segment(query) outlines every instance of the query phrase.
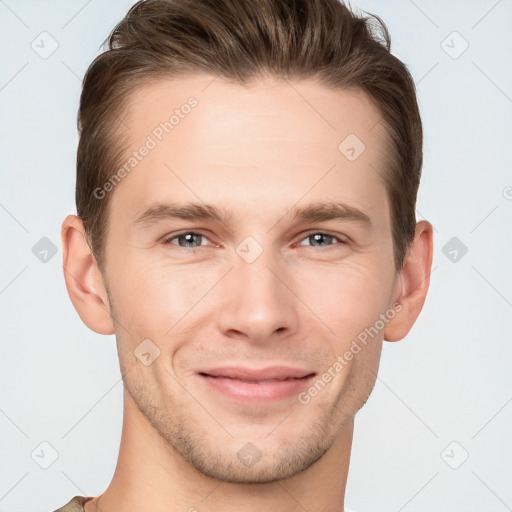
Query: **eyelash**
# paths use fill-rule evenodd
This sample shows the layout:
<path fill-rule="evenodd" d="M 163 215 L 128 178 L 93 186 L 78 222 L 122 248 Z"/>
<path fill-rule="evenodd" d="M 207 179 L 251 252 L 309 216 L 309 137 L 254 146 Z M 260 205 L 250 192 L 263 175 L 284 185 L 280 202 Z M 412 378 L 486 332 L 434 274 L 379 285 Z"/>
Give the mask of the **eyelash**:
<path fill-rule="evenodd" d="M 205 246 L 201 245 L 197 247 L 182 247 L 177 244 L 173 244 L 171 241 L 189 234 L 198 235 L 208 240 L 208 237 L 201 233 L 193 231 L 184 231 L 170 236 L 164 239 L 162 243 L 164 245 L 175 245 L 177 249 L 182 249 L 189 252 L 194 252 Z M 332 234 L 328 232 L 320 231 L 312 231 L 305 234 L 299 241 L 300 242 L 314 235 L 320 234 L 321 235 L 325 235 L 332 238 L 338 242 L 321 248 L 321 250 L 327 250 L 334 247 L 338 245 L 345 245 L 349 242 L 339 236 Z M 309 247 L 317 247 L 311 245 Z"/>

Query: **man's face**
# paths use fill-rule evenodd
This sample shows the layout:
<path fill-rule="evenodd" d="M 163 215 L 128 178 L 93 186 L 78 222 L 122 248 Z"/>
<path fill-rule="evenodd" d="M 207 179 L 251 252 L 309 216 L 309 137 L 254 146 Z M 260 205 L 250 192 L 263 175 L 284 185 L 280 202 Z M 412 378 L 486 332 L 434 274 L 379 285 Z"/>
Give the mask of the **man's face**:
<path fill-rule="evenodd" d="M 389 311 L 397 297 L 399 276 L 394 269 L 389 206 L 381 175 L 385 161 L 384 134 L 378 110 L 361 91 L 333 91 L 310 81 L 261 80 L 247 88 L 200 75 L 175 81 L 163 81 L 141 88 L 131 97 L 124 119 L 130 144 L 123 165 L 143 144 L 150 148 L 111 193 L 105 276 L 115 325 L 121 368 L 130 398 L 169 445 L 169 452 L 178 452 L 202 473 L 226 481 L 261 482 L 288 477 L 304 470 L 325 454 L 367 399 L 375 383 L 384 333 L 378 316 Z M 316 204 L 341 204 L 367 215 L 369 222 L 353 216 L 330 218 L 293 215 Z M 222 218 L 175 218 L 170 209 L 190 204 L 217 208 Z M 198 104 L 180 110 L 179 119 L 167 133 L 161 125 L 193 95 Z M 382 329 L 362 343 L 359 334 L 376 325 Z M 356 340 L 361 349 L 350 358 L 343 357 Z M 310 391 L 327 371 L 332 378 Z"/>

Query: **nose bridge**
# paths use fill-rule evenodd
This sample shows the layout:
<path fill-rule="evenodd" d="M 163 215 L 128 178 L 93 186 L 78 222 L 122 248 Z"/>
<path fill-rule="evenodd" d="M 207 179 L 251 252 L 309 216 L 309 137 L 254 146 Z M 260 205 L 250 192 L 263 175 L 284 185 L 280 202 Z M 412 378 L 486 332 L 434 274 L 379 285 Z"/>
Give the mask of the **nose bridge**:
<path fill-rule="evenodd" d="M 270 248 L 264 249 L 261 244 L 251 237 L 247 237 L 237 248 L 233 260 L 233 269 L 230 273 L 229 290 L 220 311 L 220 326 L 224 333 L 235 331 L 245 334 L 251 340 L 268 340 L 276 330 L 284 330 L 296 327 L 298 320 L 296 298 L 286 285 L 287 279 L 283 263 L 277 259 Z"/>

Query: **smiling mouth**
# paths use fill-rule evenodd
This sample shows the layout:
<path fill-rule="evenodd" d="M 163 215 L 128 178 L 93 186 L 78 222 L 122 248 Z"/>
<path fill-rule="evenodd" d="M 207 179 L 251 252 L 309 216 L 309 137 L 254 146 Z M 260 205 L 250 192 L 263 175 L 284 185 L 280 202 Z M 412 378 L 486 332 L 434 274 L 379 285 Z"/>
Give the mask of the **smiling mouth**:
<path fill-rule="evenodd" d="M 211 373 L 202 371 L 197 374 L 211 391 L 225 398 L 241 403 L 263 403 L 280 401 L 296 395 L 311 383 L 316 373 L 295 370 L 287 373 L 293 373 L 297 375 L 286 375 L 286 371 L 276 370 L 267 370 L 256 372 L 237 370 L 231 371 L 218 370 Z"/>

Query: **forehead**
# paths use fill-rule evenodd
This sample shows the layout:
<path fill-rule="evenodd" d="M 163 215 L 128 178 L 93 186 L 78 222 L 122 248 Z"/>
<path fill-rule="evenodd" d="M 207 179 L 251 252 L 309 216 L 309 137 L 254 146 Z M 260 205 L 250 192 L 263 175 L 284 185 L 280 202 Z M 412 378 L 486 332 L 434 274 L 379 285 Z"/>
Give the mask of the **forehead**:
<path fill-rule="evenodd" d="M 149 203 L 192 200 L 227 205 L 232 210 L 239 208 L 251 213 L 287 208 L 301 200 L 332 199 L 343 201 L 365 210 L 371 215 L 387 220 L 387 201 L 381 176 L 386 158 L 386 138 L 379 109 L 362 90 L 333 90 L 311 80 L 282 80 L 270 77 L 254 81 L 247 85 L 234 84 L 207 74 L 172 80 L 162 80 L 139 87 L 128 99 L 122 119 L 127 128 L 128 146 L 124 163 L 144 146 L 150 147 L 129 171 L 129 175 L 117 187 L 111 201 L 127 215 L 137 216 Z"/>

